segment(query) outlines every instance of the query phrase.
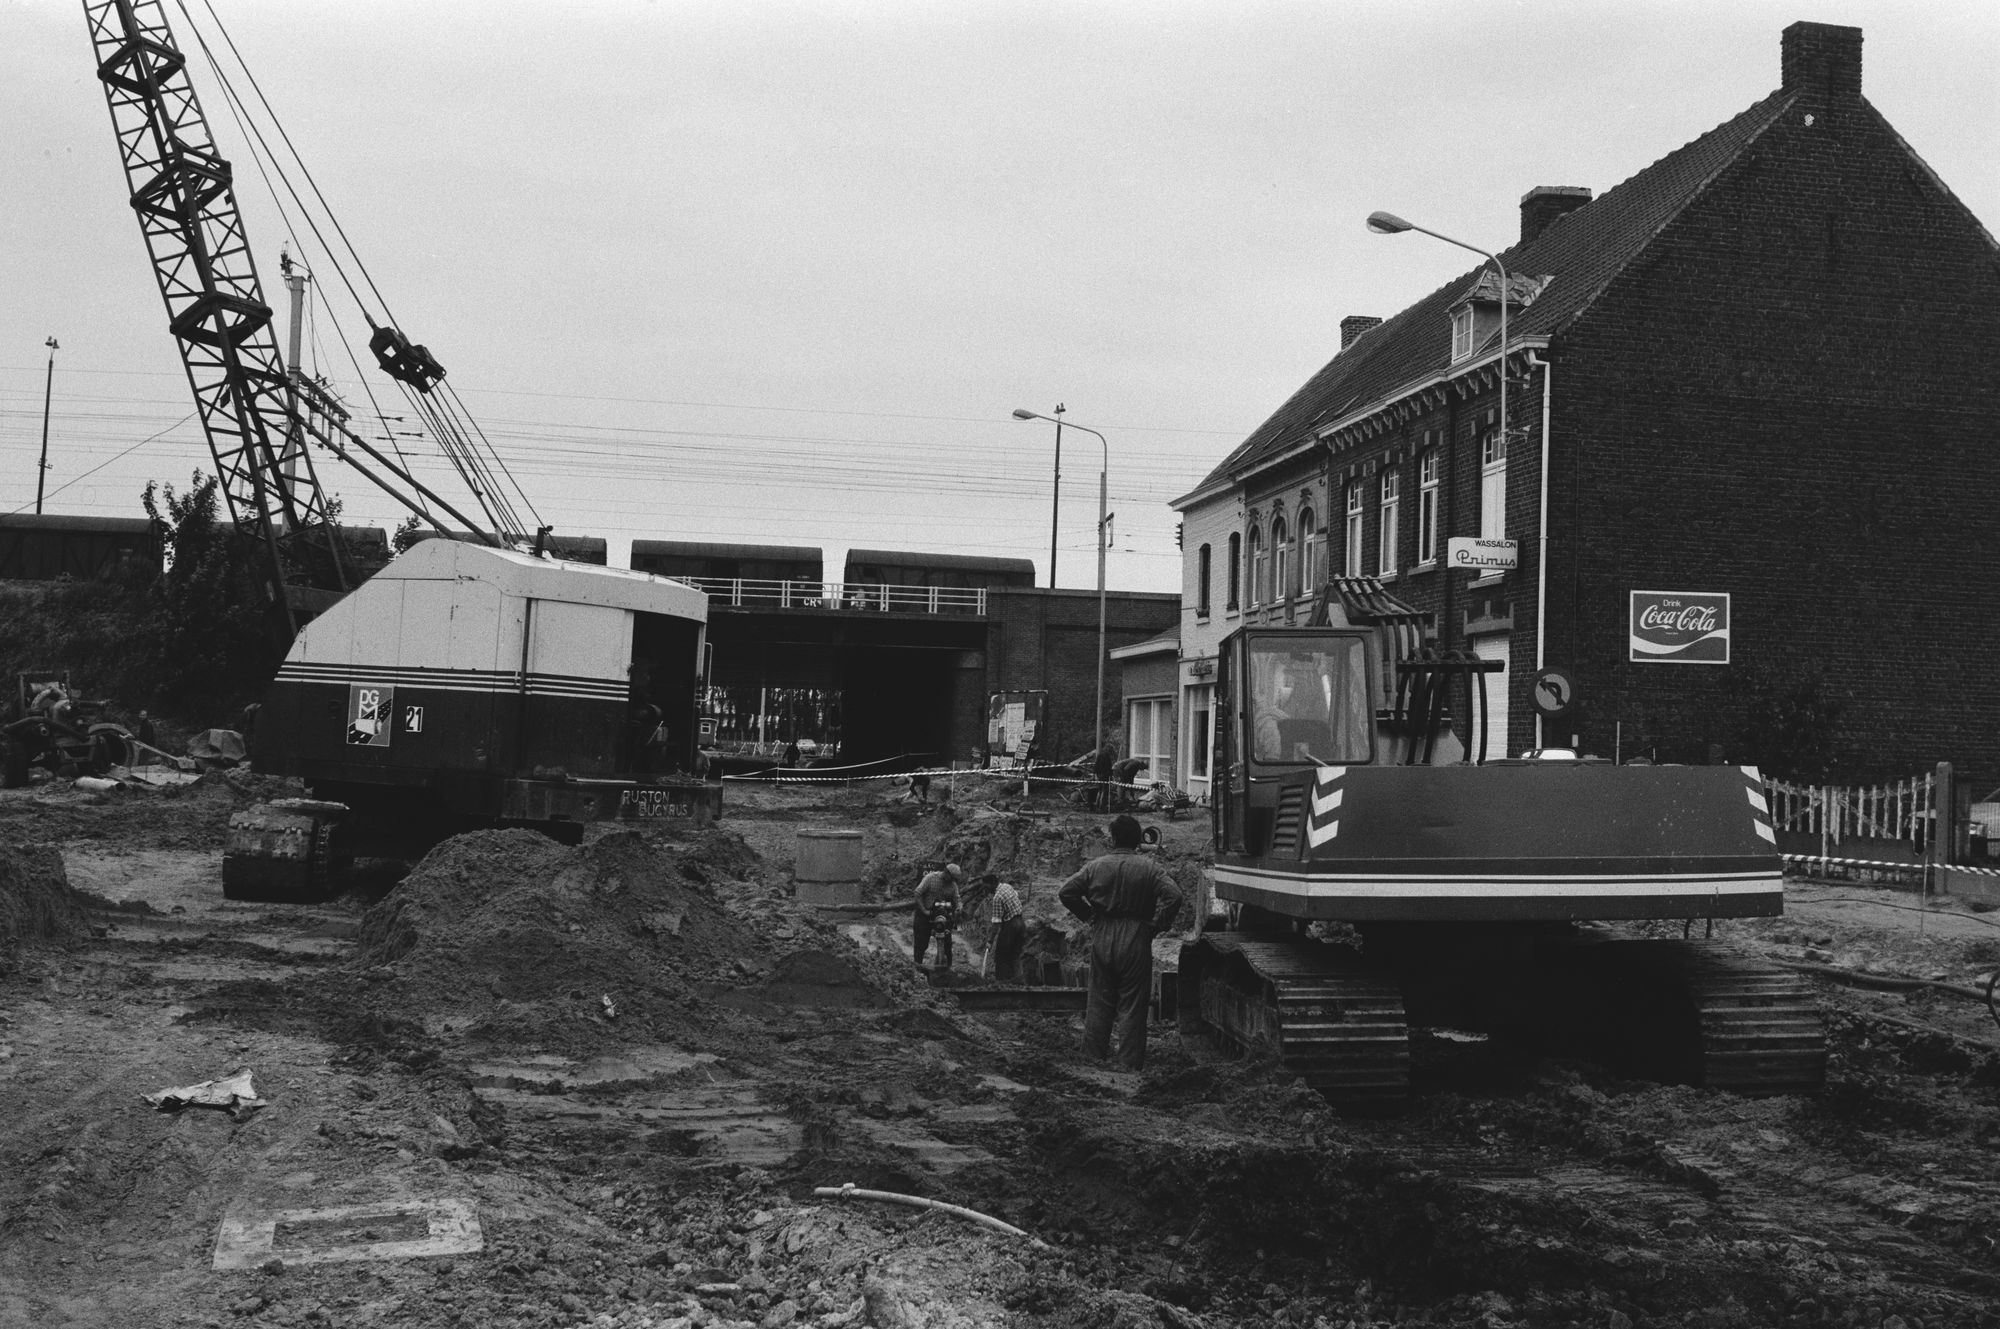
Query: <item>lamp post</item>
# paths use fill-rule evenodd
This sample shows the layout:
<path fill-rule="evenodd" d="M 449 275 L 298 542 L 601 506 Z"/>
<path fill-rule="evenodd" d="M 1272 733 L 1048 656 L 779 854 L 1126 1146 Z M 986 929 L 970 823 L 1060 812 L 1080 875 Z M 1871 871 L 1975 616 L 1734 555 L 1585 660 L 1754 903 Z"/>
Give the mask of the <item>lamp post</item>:
<path fill-rule="evenodd" d="M 1097 528 L 1097 584 L 1099 616 L 1097 658 L 1097 681 L 1094 746 L 1101 748 L 1104 741 L 1104 682 L 1106 655 L 1106 544 L 1108 480 L 1108 442 L 1099 431 L 1073 424 L 1069 427 L 1098 436 L 1102 447 Z M 1015 419 L 1026 420 L 1040 419 L 1052 421 L 1060 427 L 1062 422 L 1054 417 L 1016 408 L 1012 413 Z"/>
<path fill-rule="evenodd" d="M 1367 230 L 1385 235 L 1415 231 L 1478 254 L 1492 262 L 1500 275 L 1500 349 L 1498 365 L 1499 373 L 1499 431 L 1503 449 L 1507 446 L 1509 428 L 1506 360 L 1509 342 L 1508 311 L 1511 293 L 1506 269 L 1497 254 L 1415 224 L 1386 211 L 1374 211 L 1366 219 Z M 1541 744 L 1540 719 L 1537 715 L 1537 745 Z M 1539 642 L 1543 627 L 1538 617 L 1537 630 Z M 1446 580 L 1447 596 L 1450 582 Z"/>
<path fill-rule="evenodd" d="M 1063 422 L 1060 418 L 1066 408 L 1059 402 L 1054 408 L 1053 420 L 1056 426 L 1054 457 L 1054 474 L 1052 492 L 1051 544 L 1049 589 L 1056 587 L 1057 537 L 1059 523 L 1061 442 Z M 1018 409 L 1012 413 L 1016 419 L 1048 419 L 1052 417 L 1039 416 L 1032 412 Z"/>
<path fill-rule="evenodd" d="M 1508 435 L 1506 358 L 1509 338 L 1508 326 L 1509 282 L 1504 265 L 1496 254 L 1417 225 L 1388 212 L 1377 211 L 1370 214 L 1366 221 L 1367 229 L 1378 234 L 1395 234 L 1407 231 L 1417 231 L 1481 255 L 1493 263 L 1500 275 L 1500 303 L 1501 325 L 1499 371 L 1500 409 L 1500 435 L 1504 448 Z"/>
<path fill-rule="evenodd" d="M 48 467 L 47 458 L 54 354 L 59 347 L 56 339 L 52 336 L 46 339 L 45 344 L 49 351 L 47 375 L 45 385 L 45 406 L 40 459 L 38 464 L 36 504 L 35 509 L 36 515 L 42 515 L 45 477 Z"/>

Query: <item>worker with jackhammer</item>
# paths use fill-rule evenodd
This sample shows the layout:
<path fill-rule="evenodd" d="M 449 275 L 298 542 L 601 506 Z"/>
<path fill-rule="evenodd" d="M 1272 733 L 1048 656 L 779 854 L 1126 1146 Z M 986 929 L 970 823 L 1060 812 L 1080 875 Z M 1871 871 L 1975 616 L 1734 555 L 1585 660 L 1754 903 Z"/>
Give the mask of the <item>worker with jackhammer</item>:
<path fill-rule="evenodd" d="M 1110 1058 L 1114 1032 L 1117 1045 L 1116 1062 L 1121 1069 L 1137 1072 L 1144 1068 L 1152 968 L 1151 940 L 1171 925 L 1183 900 L 1181 889 L 1162 865 L 1140 854 L 1141 826 L 1131 815 L 1119 815 L 1108 825 L 1113 851 L 1092 860 L 1063 884 L 1058 897 L 1070 912 L 1091 925 L 1091 974 L 1082 1041 L 1084 1053 L 1099 1061 Z"/>
<path fill-rule="evenodd" d="M 944 869 L 927 873 L 921 880 L 915 895 L 913 922 L 913 958 L 919 967 L 924 966 L 926 954 L 935 938 L 940 969 L 949 970 L 952 965 L 952 933 L 961 901 L 959 884 L 963 877 L 963 870 L 957 863 L 947 863 Z"/>

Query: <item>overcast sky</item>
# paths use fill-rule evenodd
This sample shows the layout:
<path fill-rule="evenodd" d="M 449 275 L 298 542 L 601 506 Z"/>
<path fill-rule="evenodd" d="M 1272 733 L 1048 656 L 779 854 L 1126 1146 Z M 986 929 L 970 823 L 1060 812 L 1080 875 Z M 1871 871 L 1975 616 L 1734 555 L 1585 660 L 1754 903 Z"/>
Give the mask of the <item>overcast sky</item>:
<path fill-rule="evenodd" d="M 1488 249 L 1513 242 L 1521 194 L 1542 183 L 1607 189 L 1776 88 L 1781 29 L 1798 18 L 1864 28 L 1864 93 L 1991 230 L 2000 222 L 2000 4 L 1967 2 L 1469 3 L 1053 3 L 398 0 L 211 0 L 403 329 L 435 355 L 548 524 L 609 539 L 616 563 L 633 537 L 781 542 L 843 550 L 852 545 L 1028 557 L 1048 581 L 1053 429 L 1009 414 L 1055 407 L 1108 437 L 1113 589 L 1178 590 L 1172 497 L 1184 492 L 1335 352 L 1342 316 L 1392 314 L 1477 261 L 1423 235 L 1370 236 L 1361 219 L 1381 207 Z M 0 511 L 33 510 L 48 337 L 57 337 L 46 511 L 131 516 L 148 478 L 181 483 L 209 461 L 132 212 L 79 2 L 0 0 L 0 207 Z M 282 216 L 254 172 L 207 67 L 194 59 L 195 84 L 236 177 L 268 300 L 278 305 Z M 1093 587 L 1098 441 L 1064 431 L 1059 584 Z M 321 262 L 310 363 L 365 417 L 368 402 L 338 336 L 365 358 L 366 330 Z M 392 524 L 401 513 L 362 479 L 326 464 L 350 517 Z M 191 49 L 177 0 L 167 13 Z"/>

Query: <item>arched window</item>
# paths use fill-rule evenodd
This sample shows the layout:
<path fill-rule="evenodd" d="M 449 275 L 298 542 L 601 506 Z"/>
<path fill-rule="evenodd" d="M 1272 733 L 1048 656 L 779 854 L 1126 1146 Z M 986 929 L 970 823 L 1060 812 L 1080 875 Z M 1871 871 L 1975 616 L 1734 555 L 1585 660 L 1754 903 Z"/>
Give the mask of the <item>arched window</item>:
<path fill-rule="evenodd" d="M 1293 587 L 1290 577 L 1292 551 L 1289 546 L 1286 523 L 1281 515 L 1273 518 L 1270 541 L 1274 574 L 1271 589 L 1271 600 L 1282 601 L 1292 593 Z"/>
<path fill-rule="evenodd" d="M 1254 607 L 1267 601 L 1269 597 L 1269 574 L 1268 551 L 1260 529 L 1253 525 L 1249 532 L 1249 605 Z"/>
<path fill-rule="evenodd" d="M 1240 533 L 1233 533 L 1229 536 L 1227 567 L 1227 595 L 1225 608 L 1228 612 L 1239 609 L 1242 573 L 1242 537 Z"/>
<path fill-rule="evenodd" d="M 1317 591 L 1323 579 L 1318 560 L 1319 537 L 1312 508 L 1301 508 L 1298 519 L 1299 573 L 1302 590 L 1309 594 Z"/>

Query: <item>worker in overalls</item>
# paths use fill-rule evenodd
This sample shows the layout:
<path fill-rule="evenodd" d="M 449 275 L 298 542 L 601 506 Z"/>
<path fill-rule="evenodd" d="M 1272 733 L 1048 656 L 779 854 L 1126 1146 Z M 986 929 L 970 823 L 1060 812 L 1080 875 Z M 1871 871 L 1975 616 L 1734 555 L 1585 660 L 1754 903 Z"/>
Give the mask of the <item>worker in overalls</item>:
<path fill-rule="evenodd" d="M 1143 832 L 1137 819 L 1121 814 L 1108 825 L 1113 852 L 1092 860 L 1063 884 L 1058 897 L 1070 912 L 1091 925 L 1091 972 L 1082 1043 L 1085 1054 L 1099 1061 L 1110 1058 L 1115 1034 L 1117 1065 L 1123 1070 L 1140 1071 L 1145 1061 L 1152 968 L 1152 940 L 1171 926 L 1183 900 L 1181 889 L 1162 865 L 1138 852 Z"/>

